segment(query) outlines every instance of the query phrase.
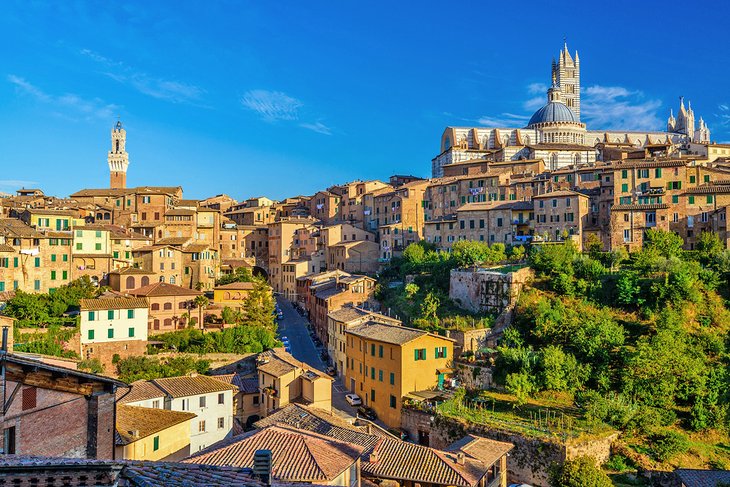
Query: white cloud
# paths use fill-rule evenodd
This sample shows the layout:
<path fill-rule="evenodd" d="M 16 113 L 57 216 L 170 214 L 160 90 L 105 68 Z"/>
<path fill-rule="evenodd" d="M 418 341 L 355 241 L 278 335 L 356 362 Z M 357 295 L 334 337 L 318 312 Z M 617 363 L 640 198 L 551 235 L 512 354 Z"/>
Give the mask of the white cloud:
<path fill-rule="evenodd" d="M 528 94 L 533 95 L 540 94 L 544 95 L 547 91 L 548 87 L 546 84 L 542 83 L 533 83 L 528 85 L 527 90 Z"/>
<path fill-rule="evenodd" d="M 332 135 L 331 128 L 320 122 L 316 122 L 314 123 L 300 123 L 300 127 L 308 129 L 321 134 L 328 135 Z"/>
<path fill-rule="evenodd" d="M 519 115 L 506 112 L 496 116 L 483 116 L 478 119 L 478 123 L 485 126 L 502 127 L 507 128 L 516 126 L 521 127 L 525 125 L 529 119 L 529 116 Z"/>
<path fill-rule="evenodd" d="M 0 181 L 0 187 L 6 188 L 13 187 L 11 188 L 26 187 L 31 187 L 36 185 L 39 183 L 36 181 L 20 180 L 4 179 Z"/>
<path fill-rule="evenodd" d="M 244 107 L 257 113 L 265 120 L 271 122 L 282 120 L 290 121 L 298 119 L 298 110 L 304 105 L 301 101 L 282 92 L 258 89 L 246 92 L 240 101 Z"/>
<path fill-rule="evenodd" d="M 8 81 L 14 85 L 19 93 L 33 97 L 39 102 L 46 104 L 53 108 L 58 115 L 68 119 L 75 120 L 81 119 L 85 120 L 102 119 L 108 119 L 113 118 L 119 107 L 113 104 L 108 104 L 98 98 L 83 98 L 79 95 L 68 93 L 60 95 L 51 94 L 44 91 L 23 78 L 12 74 L 7 76 Z"/>
<path fill-rule="evenodd" d="M 151 76 L 144 72 L 126 65 L 122 62 L 113 60 L 88 49 L 82 49 L 80 53 L 108 69 L 115 70 L 102 73 L 114 80 L 131 86 L 140 92 L 151 97 L 177 103 L 185 103 L 196 104 L 205 92 L 202 88 L 188 83 Z"/>
<path fill-rule="evenodd" d="M 581 117 L 590 129 L 656 130 L 660 130 L 664 123 L 657 113 L 662 104 L 661 100 L 647 99 L 641 91 L 632 91 L 623 87 L 594 85 L 586 88 L 582 93 L 581 106 Z"/>
<path fill-rule="evenodd" d="M 730 106 L 729 108 L 728 105 L 724 104 L 721 104 L 717 107 L 722 111 L 726 111 L 730 110 Z"/>

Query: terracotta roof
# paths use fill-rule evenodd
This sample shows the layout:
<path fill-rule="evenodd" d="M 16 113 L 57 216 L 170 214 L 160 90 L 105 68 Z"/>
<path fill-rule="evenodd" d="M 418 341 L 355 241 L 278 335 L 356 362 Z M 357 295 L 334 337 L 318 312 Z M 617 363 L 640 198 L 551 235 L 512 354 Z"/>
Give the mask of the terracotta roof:
<path fill-rule="evenodd" d="M 730 185 L 723 185 L 711 184 L 709 185 L 704 185 L 698 186 L 694 188 L 687 188 L 684 192 L 684 194 L 723 194 L 730 193 Z"/>
<path fill-rule="evenodd" d="M 190 244 L 188 245 L 183 247 L 182 251 L 185 253 L 196 253 L 203 252 L 207 250 L 213 250 L 209 245 L 203 244 Z"/>
<path fill-rule="evenodd" d="M 430 335 L 428 332 L 418 329 L 395 325 L 381 323 L 373 321 L 349 326 L 346 333 L 372 340 L 401 345 L 424 336 Z M 430 334 L 433 336 L 449 341 L 454 341 L 450 339 Z"/>
<path fill-rule="evenodd" d="M 185 397 L 203 394 L 219 392 L 230 390 L 236 390 L 239 388 L 208 376 L 200 375 L 190 375 L 184 376 L 155 379 L 151 381 L 169 395 L 175 398 Z"/>
<path fill-rule="evenodd" d="M 674 472 L 685 487 L 715 487 L 722 483 L 730 483 L 730 470 L 708 470 L 686 469 L 678 469 Z"/>
<path fill-rule="evenodd" d="M 258 378 L 240 378 L 239 376 L 238 381 L 239 390 L 243 393 L 247 394 L 259 393 L 259 385 Z"/>
<path fill-rule="evenodd" d="M 258 355 L 257 360 L 257 369 L 273 376 L 278 377 L 299 369 L 305 373 L 310 371 L 319 377 L 333 380 L 331 377 L 317 370 L 311 366 L 294 358 L 294 357 L 281 348 L 263 352 Z"/>
<path fill-rule="evenodd" d="M 15 248 L 9 245 L 5 244 L 0 244 L 0 252 L 15 252 Z"/>
<path fill-rule="evenodd" d="M 584 197 L 588 198 L 588 196 L 582 193 L 574 191 L 566 190 L 557 190 L 546 193 L 542 194 L 533 196 L 533 199 L 549 198 L 554 197 L 570 197 L 577 196 Z"/>
<path fill-rule="evenodd" d="M 156 282 L 146 286 L 141 287 L 137 289 L 128 291 L 130 295 L 151 297 L 160 296 L 197 296 L 203 294 L 199 291 L 180 287 L 172 284 L 160 282 Z"/>
<path fill-rule="evenodd" d="M 165 212 L 165 216 L 192 216 L 196 214 L 196 210 L 189 209 L 185 208 L 175 208 L 168 210 Z"/>
<path fill-rule="evenodd" d="M 452 452 L 456 452 L 460 451 L 467 455 L 490 466 L 515 447 L 512 443 L 502 442 L 473 435 L 467 435 L 448 446 L 444 451 Z"/>
<path fill-rule="evenodd" d="M 285 426 L 271 426 L 264 429 L 251 432 L 219 443 L 188 458 L 183 462 L 240 467 L 253 467 L 254 452 L 261 449 L 271 450 L 273 459 L 272 476 L 280 481 L 297 482 L 331 482 L 356 462 L 363 452 L 363 448 L 359 446 L 314 433 L 301 431 Z"/>
<path fill-rule="evenodd" d="M 147 271 L 143 269 L 132 267 L 127 267 L 127 268 L 116 270 L 109 272 L 109 274 L 130 275 L 154 275 L 155 273 L 151 271 Z"/>
<path fill-rule="evenodd" d="M 117 403 L 120 404 L 124 404 L 143 401 L 153 399 L 160 399 L 165 397 L 165 393 L 151 381 L 140 380 L 130 384 L 131 389 L 123 388 L 117 389 L 116 395 Z"/>
<path fill-rule="evenodd" d="M 235 282 L 224 285 L 215 286 L 214 290 L 251 290 L 255 287 L 253 282 Z"/>
<path fill-rule="evenodd" d="M 309 431 L 331 437 L 338 440 L 359 445 L 366 448 L 372 448 L 380 438 L 363 430 L 328 411 L 292 403 L 272 413 L 254 424 L 255 428 L 264 428 L 271 425 L 282 424 L 288 425 L 300 430 Z"/>
<path fill-rule="evenodd" d="M 191 241 L 192 237 L 168 237 L 159 240 L 153 245 L 171 245 L 175 246 L 179 245 L 181 246 Z"/>
<path fill-rule="evenodd" d="M 632 161 L 626 160 L 624 161 L 617 161 L 611 166 L 615 169 L 641 168 L 676 167 L 686 166 L 689 161 L 687 160 L 648 160 Z"/>
<path fill-rule="evenodd" d="M 349 306 L 344 307 L 339 309 L 328 313 L 328 318 L 332 318 L 333 320 L 345 323 L 361 318 L 365 316 L 369 316 L 371 312 L 363 309 Z"/>
<path fill-rule="evenodd" d="M 149 302 L 146 298 L 133 298 L 117 297 L 115 298 L 107 298 L 85 299 L 80 299 L 80 310 L 107 310 L 148 308 Z"/>
<path fill-rule="evenodd" d="M 154 434 L 189 420 L 196 417 L 195 413 L 168 410 L 125 405 L 119 405 L 117 408 L 116 419 L 117 445 L 125 445 Z M 133 432 L 137 432 L 136 436 Z"/>
<path fill-rule="evenodd" d="M 647 210 L 668 209 L 670 204 L 618 204 L 610 207 L 611 211 L 628 211 L 633 210 L 638 211 Z"/>

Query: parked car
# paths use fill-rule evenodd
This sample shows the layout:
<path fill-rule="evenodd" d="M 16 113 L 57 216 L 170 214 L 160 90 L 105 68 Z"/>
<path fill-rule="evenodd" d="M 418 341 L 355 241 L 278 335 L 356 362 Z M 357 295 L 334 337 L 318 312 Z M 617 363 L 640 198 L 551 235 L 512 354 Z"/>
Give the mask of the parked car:
<path fill-rule="evenodd" d="M 345 400 L 352 406 L 358 406 L 362 404 L 362 400 L 361 399 L 358 395 L 353 393 L 350 393 L 345 395 Z"/>
<path fill-rule="evenodd" d="M 377 415 L 373 409 L 369 407 L 365 406 L 360 406 L 357 411 L 358 415 L 368 420 L 373 421 L 377 419 Z"/>

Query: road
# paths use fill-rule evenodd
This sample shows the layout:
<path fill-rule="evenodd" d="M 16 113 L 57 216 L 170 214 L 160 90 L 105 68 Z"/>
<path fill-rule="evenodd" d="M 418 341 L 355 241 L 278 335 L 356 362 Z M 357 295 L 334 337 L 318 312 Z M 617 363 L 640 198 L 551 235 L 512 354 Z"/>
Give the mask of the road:
<path fill-rule="evenodd" d="M 276 300 L 283 314 L 283 319 L 278 322 L 279 335 L 288 337 L 291 347 L 291 353 L 297 359 L 321 371 L 326 372 L 326 365 L 320 358 L 321 351 L 314 345 L 307 327 L 307 320 L 297 312 L 289 301 L 282 297 L 276 295 Z M 351 418 L 356 416 L 356 408 L 351 407 L 346 401 L 344 397 L 347 392 L 339 378 L 333 382 L 332 397 L 333 413 L 344 418 Z"/>

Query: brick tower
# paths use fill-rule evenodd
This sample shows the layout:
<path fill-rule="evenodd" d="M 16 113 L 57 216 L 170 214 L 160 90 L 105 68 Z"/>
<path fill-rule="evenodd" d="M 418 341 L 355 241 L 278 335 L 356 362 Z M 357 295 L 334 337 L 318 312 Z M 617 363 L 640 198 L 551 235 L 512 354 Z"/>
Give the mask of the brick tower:
<path fill-rule="evenodd" d="M 119 120 L 111 131 L 112 150 L 108 154 L 108 162 L 110 173 L 110 188 L 115 189 L 121 189 L 126 188 L 126 174 L 129 162 L 128 159 L 128 154 L 125 149 L 126 137 L 126 131 L 122 128 L 122 124 Z"/>

